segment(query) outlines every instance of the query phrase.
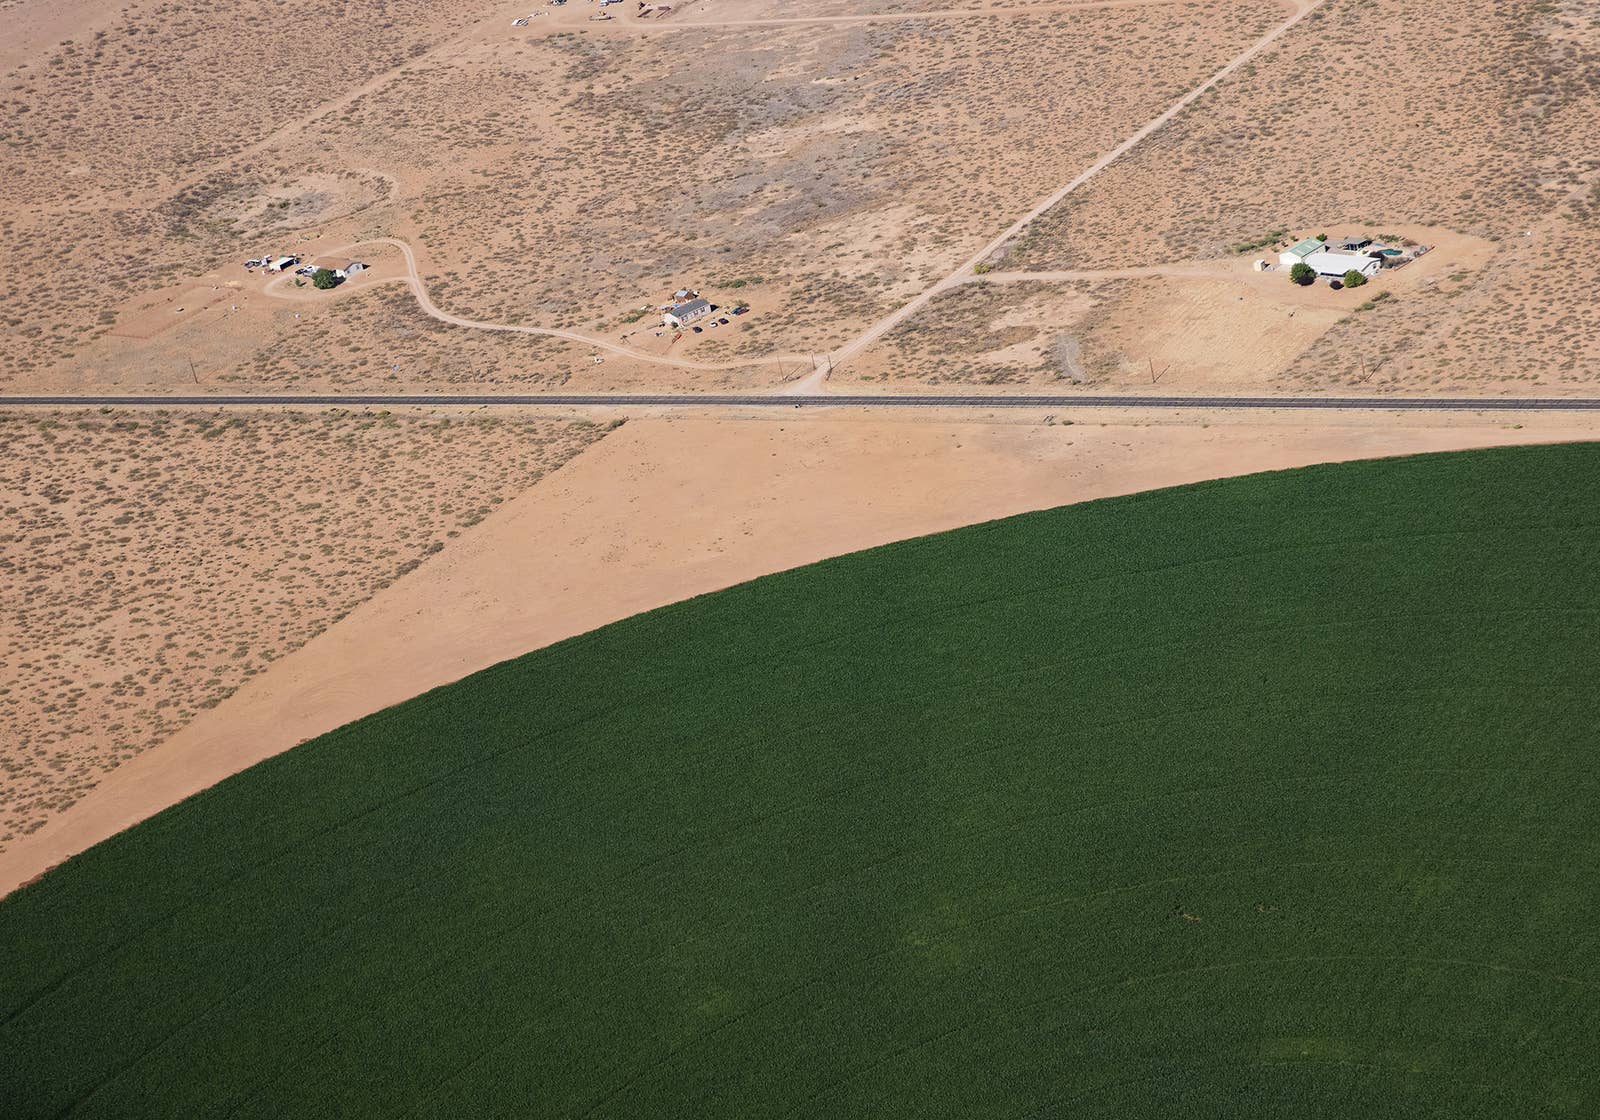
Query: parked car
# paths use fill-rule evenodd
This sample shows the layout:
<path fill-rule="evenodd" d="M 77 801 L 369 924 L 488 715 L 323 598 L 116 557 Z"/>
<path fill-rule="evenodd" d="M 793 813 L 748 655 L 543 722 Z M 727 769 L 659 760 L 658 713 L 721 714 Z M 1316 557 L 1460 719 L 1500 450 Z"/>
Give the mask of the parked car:
<path fill-rule="evenodd" d="M 732 314 L 736 316 L 746 314 L 750 309 L 746 307 L 742 307 L 733 309 Z"/>
<path fill-rule="evenodd" d="M 724 317 L 717 319 L 717 322 L 723 325 L 728 325 L 730 322 L 729 318 Z"/>
<path fill-rule="evenodd" d="M 703 328 L 700 326 L 693 326 L 692 329 L 693 333 L 703 333 Z"/>

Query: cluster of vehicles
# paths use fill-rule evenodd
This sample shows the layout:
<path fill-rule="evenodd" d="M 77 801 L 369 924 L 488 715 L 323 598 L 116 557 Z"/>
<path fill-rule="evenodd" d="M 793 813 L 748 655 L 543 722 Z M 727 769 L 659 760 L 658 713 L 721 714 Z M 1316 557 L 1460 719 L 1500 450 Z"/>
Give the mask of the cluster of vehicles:
<path fill-rule="evenodd" d="M 714 328 L 720 325 L 726 325 L 730 323 L 730 319 L 724 316 L 708 321 L 704 327 Z M 695 333 L 703 333 L 703 327 L 702 325 L 692 325 L 691 330 Z M 737 309 L 731 313 L 737 315 L 744 313 L 748 309 Z"/>
<path fill-rule="evenodd" d="M 309 262 L 303 263 L 303 258 L 298 255 L 290 255 L 274 256 L 269 254 L 256 258 L 252 258 L 244 262 L 245 269 L 252 272 L 258 268 L 269 274 L 283 273 L 292 270 L 293 275 L 311 279 L 319 270 L 319 265 Z M 340 281 L 346 278 L 346 272 L 341 269 L 330 268 Z M 358 263 L 353 263 L 348 266 L 351 273 L 362 270 L 365 266 Z"/>

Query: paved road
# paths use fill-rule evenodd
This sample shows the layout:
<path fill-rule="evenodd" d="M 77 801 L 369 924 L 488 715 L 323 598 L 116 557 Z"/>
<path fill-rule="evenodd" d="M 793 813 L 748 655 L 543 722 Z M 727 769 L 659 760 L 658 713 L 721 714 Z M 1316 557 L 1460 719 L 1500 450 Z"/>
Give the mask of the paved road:
<path fill-rule="evenodd" d="M 1600 411 L 1600 398 L 1515 397 L 1253 396 L 1068 395 L 914 395 L 874 394 L 782 395 L 680 394 L 638 395 L 514 394 L 276 394 L 272 395 L 174 395 L 170 396 L 0 395 L 0 407 L 207 407 L 322 406 L 356 408 L 383 406 L 433 406 L 676 407 L 700 409 L 743 408 L 966 408 L 970 409 L 1077 408 L 1422 411 Z"/>

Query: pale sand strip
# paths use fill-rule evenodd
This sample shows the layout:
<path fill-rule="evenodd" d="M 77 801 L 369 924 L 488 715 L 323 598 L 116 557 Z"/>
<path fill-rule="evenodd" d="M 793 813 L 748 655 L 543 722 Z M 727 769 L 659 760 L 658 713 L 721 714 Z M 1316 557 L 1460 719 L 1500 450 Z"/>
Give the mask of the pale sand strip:
<path fill-rule="evenodd" d="M 1029 510 L 1222 476 L 1346 459 L 1507 443 L 1596 437 L 1600 418 L 1534 417 L 1524 429 L 1468 417 L 1396 421 L 1383 416 L 1271 416 L 1201 425 L 1195 416 L 1182 426 L 1091 422 L 1068 427 L 933 419 L 770 419 L 648 418 L 631 422 L 495 513 L 417 571 L 393 585 L 166 742 L 126 763 L 60 817 L 0 854 L 0 892 L 246 767 L 328 730 L 503 660 L 638 612 L 841 553 Z"/>

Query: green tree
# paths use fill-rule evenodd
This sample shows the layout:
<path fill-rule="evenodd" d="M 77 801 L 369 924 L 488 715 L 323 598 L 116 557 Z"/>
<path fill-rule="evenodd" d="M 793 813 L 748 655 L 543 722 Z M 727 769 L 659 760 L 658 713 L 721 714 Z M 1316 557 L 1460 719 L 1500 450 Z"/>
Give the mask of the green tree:
<path fill-rule="evenodd" d="M 1344 274 L 1343 281 L 1346 287 L 1352 288 L 1359 287 L 1367 283 L 1367 277 L 1359 271 L 1353 269 Z"/>
<path fill-rule="evenodd" d="M 333 271 L 326 268 L 319 268 L 312 274 L 312 283 L 315 288 L 324 290 L 333 288 L 338 283 L 338 279 Z"/>
<path fill-rule="evenodd" d="M 1313 268 L 1304 262 L 1297 262 L 1291 267 L 1289 275 L 1292 282 L 1301 286 L 1308 286 L 1314 282 L 1317 274 Z"/>

